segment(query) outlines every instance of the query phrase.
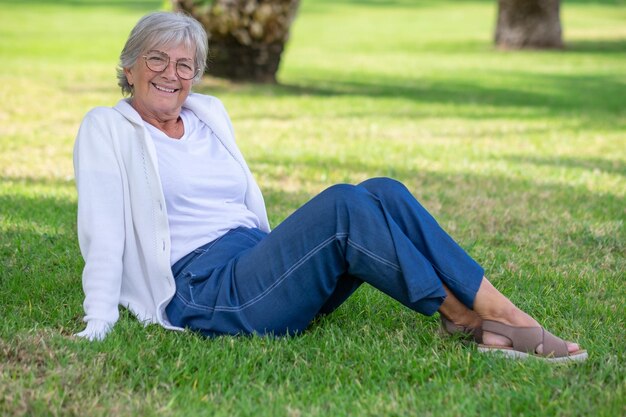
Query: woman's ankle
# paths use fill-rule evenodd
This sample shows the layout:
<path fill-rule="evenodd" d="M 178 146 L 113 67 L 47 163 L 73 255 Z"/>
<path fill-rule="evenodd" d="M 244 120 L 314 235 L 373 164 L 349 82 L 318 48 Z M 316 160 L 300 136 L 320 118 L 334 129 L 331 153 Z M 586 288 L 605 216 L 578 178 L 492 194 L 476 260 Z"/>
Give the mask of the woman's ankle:
<path fill-rule="evenodd" d="M 512 304 L 511 305 L 500 309 L 494 309 L 483 314 L 480 315 L 483 320 L 490 320 L 500 322 L 509 325 L 519 327 L 534 327 L 539 326 L 538 322 L 528 314 Z"/>
<path fill-rule="evenodd" d="M 474 300 L 474 311 L 484 320 L 491 320 L 514 326 L 523 327 L 531 327 L 538 326 L 538 323 L 529 315 L 516 306 L 506 297 L 501 293 L 485 278 L 484 278 Z"/>
<path fill-rule="evenodd" d="M 448 321 L 450 321 L 456 325 L 471 328 L 477 328 L 481 327 L 482 320 L 478 314 L 471 310 L 467 309 L 465 311 L 457 313 L 458 314 L 447 315 L 440 312 Z"/>

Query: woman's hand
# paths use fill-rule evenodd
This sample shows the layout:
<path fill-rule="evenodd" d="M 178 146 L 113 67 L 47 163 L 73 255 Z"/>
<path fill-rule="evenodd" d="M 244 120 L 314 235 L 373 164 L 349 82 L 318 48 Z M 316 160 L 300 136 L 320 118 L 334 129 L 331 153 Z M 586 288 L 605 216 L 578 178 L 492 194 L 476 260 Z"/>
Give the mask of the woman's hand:
<path fill-rule="evenodd" d="M 88 339 L 90 342 L 95 340 L 99 341 L 103 340 L 113 327 L 114 323 L 110 323 L 102 320 L 90 320 L 87 324 L 86 328 L 81 332 L 75 334 L 75 336 Z"/>

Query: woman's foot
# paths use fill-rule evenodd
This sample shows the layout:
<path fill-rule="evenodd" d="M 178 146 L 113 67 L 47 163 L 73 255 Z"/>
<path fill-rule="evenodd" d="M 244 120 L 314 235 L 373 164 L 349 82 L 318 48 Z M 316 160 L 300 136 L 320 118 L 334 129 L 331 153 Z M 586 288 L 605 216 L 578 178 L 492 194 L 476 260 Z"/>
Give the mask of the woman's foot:
<path fill-rule="evenodd" d="M 490 333 L 500 336 L 504 336 L 513 346 L 506 346 L 492 345 L 483 343 L 478 346 L 478 351 L 489 353 L 498 353 L 510 358 L 520 358 L 522 359 L 532 357 L 551 362 L 583 361 L 587 359 L 587 352 L 583 350 L 570 351 L 567 342 L 553 335 L 541 327 L 522 327 L 512 326 L 495 321 L 487 320 L 483 320 L 483 330 Z"/>
<path fill-rule="evenodd" d="M 512 340 L 506 336 L 488 331 L 483 330 L 483 345 L 509 347 L 513 346 Z M 485 318 L 485 320 L 489 320 L 505 324 L 516 327 L 527 328 L 541 328 L 540 324 L 528 316 L 530 320 L 521 319 L 517 320 L 508 320 L 504 318 L 493 317 Z M 569 341 L 565 341 L 569 353 L 574 353 L 580 351 L 580 346 L 577 344 Z M 536 353 L 543 354 L 543 345 L 541 344 L 536 347 Z M 519 310 L 520 313 L 527 314 Z M 512 313 L 515 315 L 519 313 Z"/>
<path fill-rule="evenodd" d="M 503 295 L 484 277 L 475 299 L 474 310 L 482 320 L 488 320 L 519 328 L 541 328 L 540 324 L 529 315 L 521 310 Z M 488 331 L 483 331 L 483 344 L 491 346 L 508 347 L 513 346 L 513 341 L 504 335 Z M 566 341 L 567 350 L 570 353 L 580 352 L 580 348 L 578 344 Z M 536 348 L 536 354 L 543 354 L 543 345 L 539 344 Z"/>

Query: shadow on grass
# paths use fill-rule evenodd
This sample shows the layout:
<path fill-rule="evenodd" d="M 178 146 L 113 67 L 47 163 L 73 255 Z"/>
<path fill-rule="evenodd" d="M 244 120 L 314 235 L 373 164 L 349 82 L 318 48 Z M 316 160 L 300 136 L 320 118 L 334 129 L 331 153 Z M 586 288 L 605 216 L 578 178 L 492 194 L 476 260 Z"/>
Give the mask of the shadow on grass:
<path fill-rule="evenodd" d="M 2 260 L 0 270 L 0 304 L 3 310 L 3 318 L 7 320 L 19 320 L 19 326 L 27 329 L 42 325 L 63 326 L 80 311 L 82 261 L 78 247 L 76 236 L 76 204 L 72 200 L 51 195 L 32 195 L 31 190 L 28 195 L 21 194 L 19 190 L 31 187 L 42 187 L 42 190 L 58 187 L 67 187 L 68 182 L 53 180 L 36 180 L 24 178 L 3 178 L 1 182 L 4 190 L 0 197 L 0 205 L 2 212 L 0 219 L 0 256 Z M 57 300 L 54 304 L 49 300 Z"/>
<path fill-rule="evenodd" d="M 74 224 L 76 216 L 75 203 L 60 197 L 54 196 L 52 192 L 43 195 L 31 196 L 20 194 L 20 189 L 30 189 L 41 186 L 42 191 L 69 187 L 74 187 L 73 181 L 54 179 L 10 177 L 0 177 L 0 185 L 6 190 L 0 196 L 0 204 L 4 219 L 13 219 L 25 223 L 36 225 L 43 221 L 40 225 L 55 229 Z"/>
<path fill-rule="evenodd" d="M 399 99 L 417 103 L 449 105 L 458 106 L 455 116 L 476 119 L 512 118 L 524 119 L 537 117 L 537 112 L 546 115 L 568 116 L 576 114 L 589 119 L 589 123 L 606 124 L 606 118 L 621 120 L 624 112 L 623 98 L 626 94 L 626 86 L 619 77 L 611 75 L 557 75 L 553 74 L 529 75 L 520 71 L 502 72 L 494 71 L 492 75 L 494 82 L 490 84 L 487 78 L 475 81 L 441 80 L 376 76 L 373 81 L 325 80 L 304 80 L 297 83 L 272 86 L 261 86 L 245 84 L 236 85 L 203 85 L 196 89 L 200 92 L 216 95 L 223 93 L 239 93 L 251 96 L 279 97 L 284 96 L 341 97 L 353 97 Z M 515 86 L 528 85 L 532 88 L 521 89 Z M 520 108 L 534 112 L 519 112 Z M 383 107 L 378 115 L 385 115 Z"/>
<path fill-rule="evenodd" d="M 615 159 L 590 158 L 578 157 L 553 157 L 525 156 L 509 155 L 501 158 L 519 164 L 530 163 L 530 164 L 547 166 L 573 168 L 591 171 L 599 171 L 611 174 L 615 174 L 626 177 L 626 162 Z"/>
<path fill-rule="evenodd" d="M 397 7 L 435 7 L 440 4 L 453 5 L 458 6 L 460 2 L 452 0 L 445 1 L 419 0 L 314 0 L 318 3 L 343 4 L 348 4 L 358 6 L 364 6 Z M 563 8 L 570 4 L 583 5 L 623 6 L 625 6 L 626 0 L 563 0 Z M 497 3 L 492 0 L 471 0 L 464 3 L 488 4 L 497 7 Z"/>
<path fill-rule="evenodd" d="M 380 7 L 386 8 L 393 7 L 413 8 L 420 7 L 427 7 L 431 8 L 435 5 L 432 1 L 426 0 L 320 0 L 315 1 L 323 5 L 325 3 L 333 5 L 340 4 L 346 4 L 355 6 Z"/>
<path fill-rule="evenodd" d="M 596 54 L 600 54 L 604 55 L 609 54 L 617 54 L 621 56 L 626 55 L 626 39 L 616 39 L 614 40 L 586 40 L 566 41 L 565 53 L 575 53 Z"/>
<path fill-rule="evenodd" d="M 515 194 L 524 195 L 524 203 L 536 198 L 543 206 L 552 207 L 554 212 L 585 213 L 598 220 L 614 219 L 610 212 L 617 214 L 622 212 L 623 198 L 619 195 L 620 189 L 614 193 L 595 193 L 582 186 L 572 186 L 555 183 L 547 183 L 540 177 L 536 181 L 514 179 L 500 175 L 484 175 L 470 172 L 456 173 L 446 173 L 422 170 L 418 168 L 397 167 L 387 165 L 382 161 L 378 163 L 367 163 L 353 158 L 348 162 L 337 157 L 327 157 L 319 161 L 303 160 L 284 161 L 281 156 L 274 160 L 270 158 L 249 157 L 248 161 L 254 172 L 262 172 L 254 166 L 273 166 L 282 165 L 290 172 L 304 172 L 333 170 L 353 173 L 354 178 L 382 176 L 393 177 L 416 186 L 414 190 L 417 197 L 421 194 L 444 197 L 453 207 L 461 207 L 464 203 L 464 198 L 474 195 L 480 195 L 502 201 L 501 211 L 515 199 Z M 597 169 L 606 172 L 626 175 L 626 166 L 621 162 L 596 158 L 528 157 L 512 157 L 504 157 L 513 162 L 580 168 L 592 171 Z M 283 207 L 297 208 L 313 196 L 304 192 L 288 192 L 275 188 L 268 188 L 260 184 L 266 195 L 266 202 L 290 202 Z M 264 173 L 272 183 L 280 184 L 283 177 Z"/>
<path fill-rule="evenodd" d="M 564 5 L 567 6 L 568 4 L 587 5 L 595 5 L 622 6 L 626 5 L 626 0 L 591 0 L 593 1 L 587 0 L 564 0 Z"/>

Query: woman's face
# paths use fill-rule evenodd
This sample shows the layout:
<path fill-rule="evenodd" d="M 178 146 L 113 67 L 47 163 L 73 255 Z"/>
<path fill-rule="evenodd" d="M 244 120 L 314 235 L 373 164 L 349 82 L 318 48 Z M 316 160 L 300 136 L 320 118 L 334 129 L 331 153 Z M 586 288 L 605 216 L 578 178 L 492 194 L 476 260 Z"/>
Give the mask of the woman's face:
<path fill-rule="evenodd" d="M 163 47 L 142 53 L 133 67 L 124 69 L 128 81 L 133 87 L 132 105 L 139 113 L 143 119 L 155 119 L 162 121 L 178 118 L 183 103 L 189 94 L 193 80 L 184 80 L 177 75 L 176 63 L 181 60 L 190 60 L 190 64 L 194 62 L 194 50 L 181 46 Z M 169 65 L 161 72 L 154 71 L 147 67 L 145 56 L 156 51 L 167 54 L 169 58 Z"/>

